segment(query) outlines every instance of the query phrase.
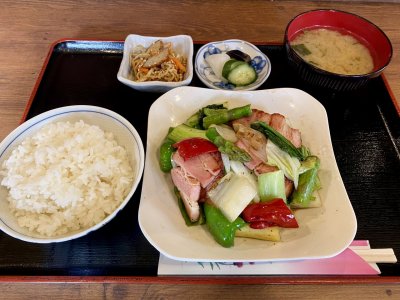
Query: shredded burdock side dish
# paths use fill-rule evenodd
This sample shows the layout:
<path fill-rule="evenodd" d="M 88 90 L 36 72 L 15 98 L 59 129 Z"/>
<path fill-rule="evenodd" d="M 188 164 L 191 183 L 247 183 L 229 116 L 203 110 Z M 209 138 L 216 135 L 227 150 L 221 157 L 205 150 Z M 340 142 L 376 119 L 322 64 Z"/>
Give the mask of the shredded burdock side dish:
<path fill-rule="evenodd" d="M 133 80 L 138 82 L 153 81 L 178 82 L 183 80 L 186 72 L 187 58 L 184 57 L 174 52 L 171 43 L 164 43 L 160 40 L 157 40 L 147 48 L 141 45 L 136 46 L 132 51 L 130 55 L 130 59 L 131 73 Z"/>

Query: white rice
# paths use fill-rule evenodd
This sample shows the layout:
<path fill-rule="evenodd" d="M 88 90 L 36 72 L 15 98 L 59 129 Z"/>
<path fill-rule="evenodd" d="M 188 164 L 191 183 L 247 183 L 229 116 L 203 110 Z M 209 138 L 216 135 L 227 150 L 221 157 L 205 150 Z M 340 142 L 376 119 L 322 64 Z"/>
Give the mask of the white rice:
<path fill-rule="evenodd" d="M 11 210 L 16 217 L 19 225 L 44 236 L 53 237 L 65 234 L 72 231 L 88 228 L 100 222 L 117 208 L 129 192 L 133 179 L 133 173 L 126 150 L 118 145 L 112 133 L 105 132 L 97 126 L 89 125 L 82 121 L 74 123 L 66 122 L 59 122 L 46 125 L 31 137 L 26 139 L 12 151 L 11 156 L 3 163 L 0 175 L 4 177 L 0 183 L 9 189 L 9 195 L 8 199 Z"/>

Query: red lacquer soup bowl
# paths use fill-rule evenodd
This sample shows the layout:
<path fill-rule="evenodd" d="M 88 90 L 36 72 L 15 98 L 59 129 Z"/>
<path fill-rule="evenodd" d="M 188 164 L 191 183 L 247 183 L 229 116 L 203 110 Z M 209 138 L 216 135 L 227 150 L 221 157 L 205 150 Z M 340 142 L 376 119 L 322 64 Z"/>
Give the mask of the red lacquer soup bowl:
<path fill-rule="evenodd" d="M 371 79 L 380 75 L 390 62 L 393 53 L 391 42 L 384 32 L 378 27 L 364 18 L 351 13 L 335 10 L 322 9 L 309 11 L 300 14 L 293 18 L 288 24 L 285 33 L 285 47 L 287 54 L 289 63 L 303 80 L 312 85 L 323 88 L 327 88 L 338 91 L 348 91 L 357 89 L 363 86 Z M 307 30 L 319 29 L 320 28 L 334 30 L 346 35 L 350 35 L 357 39 L 360 43 L 367 47 L 372 57 L 374 67 L 370 72 L 363 74 L 348 75 L 331 72 L 306 61 L 293 48 L 291 42 L 300 34 Z"/>

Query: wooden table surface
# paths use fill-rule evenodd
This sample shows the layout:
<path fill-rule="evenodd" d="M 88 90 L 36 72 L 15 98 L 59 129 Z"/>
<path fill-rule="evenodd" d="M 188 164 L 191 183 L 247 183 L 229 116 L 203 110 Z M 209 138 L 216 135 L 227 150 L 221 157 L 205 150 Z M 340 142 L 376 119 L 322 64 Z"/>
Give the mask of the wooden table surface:
<path fill-rule="evenodd" d="M 169 1 L 165 0 L 131 1 L 97 1 L 93 0 L 75 1 L 71 0 L 57 1 L 13 1 L 0 1 L 0 141 L 18 125 L 46 56 L 52 43 L 63 38 L 79 39 L 122 40 L 130 33 L 158 36 L 165 36 L 179 34 L 190 34 L 195 41 L 208 41 L 235 38 L 256 42 L 282 42 L 286 25 L 296 14 L 310 9 L 331 8 L 352 12 L 365 17 L 380 27 L 389 37 L 393 45 L 393 59 L 384 73 L 400 107 L 400 1 L 373 2 L 369 1 L 244 1 L 237 0 L 221 1 Z M 347 297 L 369 299 L 400 298 L 400 287 L 391 279 L 375 284 L 374 279 L 355 278 L 356 284 L 339 284 L 333 279 L 327 278 L 322 282 L 311 279 L 292 278 L 289 285 L 283 284 L 286 280 L 249 280 L 245 285 L 227 285 L 231 280 L 201 281 L 193 287 L 184 279 L 173 285 L 171 280 L 137 280 L 133 278 L 98 278 L 94 281 L 83 278 L 34 278 L 0 277 L 0 297 L 7 299 L 15 299 L 32 295 L 50 297 L 56 295 L 60 299 L 84 297 L 96 299 L 101 297 L 111 299 L 144 298 L 185 299 L 190 295 L 192 299 L 201 299 L 218 297 L 234 299 L 252 297 L 268 297 L 272 299 L 293 296 L 310 299 L 320 299 L 322 296 L 331 299 Z"/>

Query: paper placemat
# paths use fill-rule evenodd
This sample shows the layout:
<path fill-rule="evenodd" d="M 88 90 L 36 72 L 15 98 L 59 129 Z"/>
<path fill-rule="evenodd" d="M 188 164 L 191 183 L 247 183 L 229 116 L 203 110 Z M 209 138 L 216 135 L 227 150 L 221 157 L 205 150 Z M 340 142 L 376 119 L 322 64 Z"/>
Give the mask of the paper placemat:
<path fill-rule="evenodd" d="M 353 250 L 358 249 L 370 249 L 369 241 L 365 240 L 358 240 L 353 242 L 350 246 L 338 255 L 332 258 L 303 260 L 282 262 L 269 262 L 243 263 L 239 262 L 231 263 L 225 263 L 211 262 L 207 263 L 201 262 L 193 262 L 177 261 L 160 254 L 158 269 L 158 275 L 376 275 L 381 273 L 378 267 L 375 263 L 367 263 L 363 258 L 356 254 Z"/>

